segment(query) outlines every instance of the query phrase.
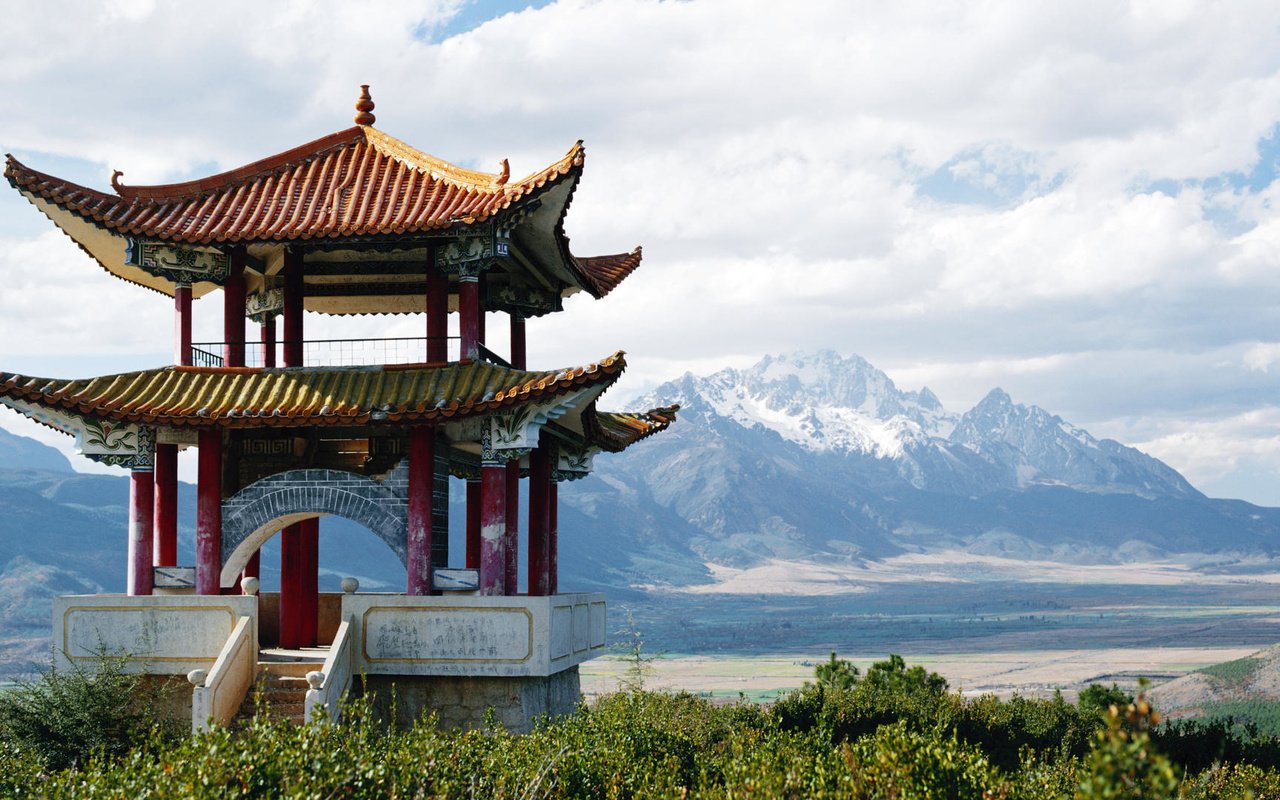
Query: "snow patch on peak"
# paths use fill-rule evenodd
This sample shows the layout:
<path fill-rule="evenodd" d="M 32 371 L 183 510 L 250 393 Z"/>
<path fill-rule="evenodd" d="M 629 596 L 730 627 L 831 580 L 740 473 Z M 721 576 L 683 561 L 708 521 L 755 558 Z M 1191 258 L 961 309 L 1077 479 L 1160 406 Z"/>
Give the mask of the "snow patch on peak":
<path fill-rule="evenodd" d="M 696 395 L 714 413 L 749 428 L 759 426 L 776 432 L 783 438 L 815 451 L 859 452 L 881 458 L 900 458 L 908 447 L 950 434 L 957 421 L 928 389 L 903 393 L 885 373 L 857 355 L 845 357 L 830 350 L 768 355 L 746 370 L 725 369 L 704 378 L 687 376 L 679 381 L 680 393 Z"/>

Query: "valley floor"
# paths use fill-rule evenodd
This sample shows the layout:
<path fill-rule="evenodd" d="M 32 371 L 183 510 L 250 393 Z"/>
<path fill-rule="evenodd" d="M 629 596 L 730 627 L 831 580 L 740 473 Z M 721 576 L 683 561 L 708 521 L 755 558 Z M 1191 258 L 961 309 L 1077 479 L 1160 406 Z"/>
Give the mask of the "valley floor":
<path fill-rule="evenodd" d="M 1158 684 L 1206 666 L 1239 658 L 1280 642 L 1280 594 L 1270 574 L 1255 580 L 1236 578 L 1234 582 L 1190 581 L 1154 585 L 1146 582 L 904 581 L 885 583 L 855 594 L 792 596 L 769 593 L 694 594 L 682 591 L 655 591 L 611 600 L 611 640 L 618 642 L 614 656 L 582 666 L 582 688 L 589 696 L 613 690 L 635 664 L 622 656 L 639 633 L 644 659 L 652 656 L 645 686 L 760 700 L 768 700 L 813 678 L 813 668 L 833 651 L 863 667 L 894 652 L 941 674 L 963 692 L 1048 696 L 1060 689 L 1068 698 L 1093 681 L 1134 689 L 1142 676 Z"/>
<path fill-rule="evenodd" d="M 952 687 L 968 695 L 991 693 L 1006 697 L 1016 693 L 1025 696 L 1050 697 L 1059 689 L 1067 700 L 1074 701 L 1077 692 L 1090 683 L 1116 683 L 1132 692 L 1144 676 L 1156 685 L 1204 667 L 1254 654 L 1256 646 L 1231 647 L 1174 647 L 1012 651 L 992 653 L 912 653 L 908 661 L 944 675 Z M 813 679 L 816 664 L 826 660 L 816 654 L 776 655 L 663 655 L 648 662 L 643 676 L 644 687 L 735 699 L 741 694 L 754 701 L 769 701 Z M 589 699 L 615 691 L 634 673 L 634 662 L 615 655 L 582 665 L 582 692 Z M 886 654 L 839 653 L 853 662 L 863 670 Z"/>

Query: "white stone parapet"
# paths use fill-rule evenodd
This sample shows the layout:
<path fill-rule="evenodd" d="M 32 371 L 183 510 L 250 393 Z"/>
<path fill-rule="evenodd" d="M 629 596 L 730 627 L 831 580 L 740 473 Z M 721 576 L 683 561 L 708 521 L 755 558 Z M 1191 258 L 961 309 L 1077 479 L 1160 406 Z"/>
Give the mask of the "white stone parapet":
<path fill-rule="evenodd" d="M 352 621 L 354 671 L 371 675 L 468 676 L 510 677 L 549 676 L 601 655 L 606 646 L 605 595 L 580 593 L 540 597 L 518 596 L 412 596 L 385 594 L 359 594 L 342 596 L 342 617 Z"/>
<path fill-rule="evenodd" d="M 103 653 L 125 657 L 125 670 L 136 673 L 182 675 L 197 669 L 211 669 L 241 616 L 251 619 L 250 641 L 256 644 L 257 634 L 258 601 L 256 597 L 239 595 L 163 595 L 141 596 L 111 595 L 77 595 L 54 598 L 53 639 L 55 664 L 58 669 L 68 669 L 74 664 L 92 664 Z"/>

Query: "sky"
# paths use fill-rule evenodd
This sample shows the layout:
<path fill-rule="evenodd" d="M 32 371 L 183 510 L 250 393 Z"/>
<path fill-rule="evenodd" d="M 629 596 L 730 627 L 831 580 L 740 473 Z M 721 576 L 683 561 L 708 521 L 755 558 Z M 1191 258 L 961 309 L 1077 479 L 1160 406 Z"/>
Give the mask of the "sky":
<path fill-rule="evenodd" d="M 106 190 L 115 168 L 125 184 L 168 183 L 229 169 L 350 126 L 359 84 L 371 84 L 378 128 L 436 156 L 491 172 L 507 157 L 514 177 L 542 168 L 583 138 L 587 165 L 565 227 L 582 256 L 644 248 L 643 266 L 604 301 L 572 297 L 564 312 L 529 323 L 530 365 L 549 368 L 589 362 L 624 348 L 629 374 L 606 399 L 619 404 L 679 374 L 748 366 L 767 353 L 828 348 L 865 357 L 905 389 L 931 388 L 951 411 L 964 412 L 994 387 L 1164 460 L 1208 494 L 1280 506 L 1280 6 L 1274 2 L 750 2 L 625 0 L 538 2 L 218 2 L 6 0 L 6 47 L 0 51 L 0 147 L 34 168 Z M 75 378 L 170 362 L 172 301 L 107 275 L 11 188 L 0 187 L 0 371 Z M 421 336 L 421 317 L 345 320 L 307 316 L 308 337 Z M 217 296 L 195 304 L 195 339 L 221 339 Z M 71 450 L 71 441 L 4 410 L 0 426 Z"/>

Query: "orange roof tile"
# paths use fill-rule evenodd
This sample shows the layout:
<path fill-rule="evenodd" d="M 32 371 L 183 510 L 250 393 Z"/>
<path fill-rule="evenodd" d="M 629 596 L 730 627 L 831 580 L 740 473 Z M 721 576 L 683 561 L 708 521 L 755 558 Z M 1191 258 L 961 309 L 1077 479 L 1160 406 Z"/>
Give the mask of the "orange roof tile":
<path fill-rule="evenodd" d="M 642 248 L 637 246 L 634 252 L 594 257 L 572 257 L 574 265 L 590 284 L 588 289 L 595 298 L 601 298 L 610 292 L 638 267 L 642 259 Z"/>
<path fill-rule="evenodd" d="M 588 439 L 594 444 L 609 452 L 620 452 L 632 444 L 666 429 L 676 420 L 679 404 L 656 408 L 643 413 L 627 412 L 596 412 L 586 417 Z"/>
<path fill-rule="evenodd" d="M 183 183 L 152 186 L 123 186 L 113 177 L 114 196 L 30 169 L 9 154 L 4 175 L 16 189 L 48 201 L 103 228 L 125 234 L 194 245 L 285 241 L 430 231 L 483 221 L 554 182 L 579 178 L 585 150 L 579 141 L 557 162 L 518 181 L 507 181 L 504 175 L 467 170 L 425 154 L 369 126 L 359 125 L 220 175 Z"/>
<path fill-rule="evenodd" d="M 516 370 L 481 361 L 434 366 L 270 369 L 169 367 L 77 380 L 45 379 L 0 372 L 0 403 L 9 398 L 96 419 L 179 426 L 209 427 L 308 426 L 327 424 L 360 425 L 376 419 L 392 422 L 432 421 L 499 412 L 503 408 L 545 401 L 579 389 L 613 384 L 625 368 L 624 354 L 620 352 L 593 364 L 556 371 L 533 372 Z"/>

